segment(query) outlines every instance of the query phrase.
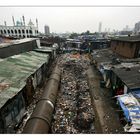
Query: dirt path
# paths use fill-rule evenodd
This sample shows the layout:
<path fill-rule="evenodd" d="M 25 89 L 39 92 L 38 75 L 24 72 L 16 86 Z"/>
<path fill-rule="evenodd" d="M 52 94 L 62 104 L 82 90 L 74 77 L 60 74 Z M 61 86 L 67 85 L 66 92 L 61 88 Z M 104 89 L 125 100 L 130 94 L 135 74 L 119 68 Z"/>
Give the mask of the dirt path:
<path fill-rule="evenodd" d="M 101 76 L 97 70 L 96 68 L 92 67 L 91 66 L 87 73 L 88 77 L 88 80 L 90 88 L 91 98 L 92 96 L 93 107 L 95 111 L 96 116 L 95 117 L 95 125 L 96 133 L 111 134 L 124 133 L 123 128 L 123 127 L 120 122 L 117 110 L 115 101 L 111 98 L 111 95 L 109 89 L 103 88 L 101 88 L 99 83 L 100 83 Z"/>

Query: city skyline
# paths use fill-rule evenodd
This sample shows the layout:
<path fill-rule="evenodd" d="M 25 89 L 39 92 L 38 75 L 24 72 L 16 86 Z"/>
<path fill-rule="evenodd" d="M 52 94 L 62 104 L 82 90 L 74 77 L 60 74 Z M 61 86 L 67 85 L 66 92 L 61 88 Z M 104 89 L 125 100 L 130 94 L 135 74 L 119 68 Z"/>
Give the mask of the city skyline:
<path fill-rule="evenodd" d="M 12 16 L 14 16 L 15 20 L 16 21 L 20 21 L 20 20 L 24 14 L 26 23 L 27 24 L 31 18 L 34 24 L 35 23 L 37 17 L 38 21 L 39 31 L 44 33 L 44 27 L 46 24 L 51 28 L 51 32 L 57 32 L 55 33 L 66 32 L 75 32 L 80 33 L 88 30 L 91 32 L 98 32 L 99 24 L 99 22 L 102 22 L 102 31 L 105 31 L 105 29 L 110 29 L 110 31 L 117 30 L 124 30 L 122 29 L 126 27 L 127 24 L 130 28 L 134 28 L 136 22 L 140 21 L 140 14 L 139 16 L 140 11 L 140 7 L 0 7 L 0 16 L 1 22 L 0 20 L 0 25 L 4 25 L 4 21 L 6 21 L 8 26 L 13 25 Z"/>

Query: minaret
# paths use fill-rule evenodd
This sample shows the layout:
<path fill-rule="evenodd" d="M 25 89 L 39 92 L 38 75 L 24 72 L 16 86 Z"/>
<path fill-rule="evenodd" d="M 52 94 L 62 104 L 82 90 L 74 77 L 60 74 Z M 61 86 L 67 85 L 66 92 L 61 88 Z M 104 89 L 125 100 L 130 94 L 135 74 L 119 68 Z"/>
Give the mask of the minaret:
<path fill-rule="evenodd" d="M 25 23 L 25 19 L 24 15 L 22 16 L 24 28 L 25 37 L 27 38 L 26 28 L 25 25 L 26 27 Z"/>
<path fill-rule="evenodd" d="M 99 22 L 99 31 L 97 32 L 101 33 L 102 27 L 102 22 Z"/>
<path fill-rule="evenodd" d="M 6 20 L 5 22 L 4 20 L 4 25 L 7 26 Z"/>
<path fill-rule="evenodd" d="M 20 18 L 20 26 L 23 26 L 22 18 Z"/>
<path fill-rule="evenodd" d="M 25 23 L 25 19 L 24 14 L 22 17 L 24 26 L 26 26 Z"/>
<path fill-rule="evenodd" d="M 14 16 L 12 16 L 13 24 L 14 27 L 15 25 L 15 23 Z"/>
<path fill-rule="evenodd" d="M 38 30 L 38 19 L 36 17 L 36 26 Z"/>
<path fill-rule="evenodd" d="M 5 29 L 6 30 L 5 34 L 7 34 L 7 25 L 6 21 L 4 21 Z"/>

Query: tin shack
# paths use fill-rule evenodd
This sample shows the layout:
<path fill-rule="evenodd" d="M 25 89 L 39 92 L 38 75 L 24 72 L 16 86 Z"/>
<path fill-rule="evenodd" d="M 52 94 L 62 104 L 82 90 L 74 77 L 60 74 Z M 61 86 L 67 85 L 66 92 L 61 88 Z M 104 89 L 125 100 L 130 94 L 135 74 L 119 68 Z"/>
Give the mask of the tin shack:
<path fill-rule="evenodd" d="M 4 59 L 0 59 L 0 67 L 1 65 L 0 72 L 0 133 L 10 133 L 14 132 L 14 128 L 21 120 L 24 115 L 26 108 L 26 106 L 30 104 L 31 101 L 35 91 L 37 87 L 41 85 L 45 78 L 47 74 L 47 71 L 49 67 L 49 54 L 45 54 L 40 52 L 33 51 L 29 51 L 24 53 L 12 56 L 9 57 Z"/>

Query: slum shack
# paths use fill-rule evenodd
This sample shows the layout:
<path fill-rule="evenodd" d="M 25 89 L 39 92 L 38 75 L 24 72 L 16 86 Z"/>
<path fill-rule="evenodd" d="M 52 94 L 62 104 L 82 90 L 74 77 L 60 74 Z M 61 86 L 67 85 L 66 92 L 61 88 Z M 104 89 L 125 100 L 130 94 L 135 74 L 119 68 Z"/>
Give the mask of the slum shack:
<path fill-rule="evenodd" d="M 14 133 L 14 128 L 21 120 L 24 115 L 25 110 L 27 105 L 30 104 L 30 103 L 32 99 L 36 88 L 41 85 L 47 73 L 47 69 L 49 61 L 49 55 L 47 54 L 42 53 L 33 51 L 29 51 L 31 52 L 28 52 L 17 55 L 12 56 L 5 59 L 1 59 L 0 62 L 1 67 L 0 72 L 0 123 L 0 133 Z"/>
<path fill-rule="evenodd" d="M 121 86 L 122 88 L 122 93 L 126 93 L 133 90 L 134 91 L 136 90 L 134 89 L 140 88 L 140 62 L 135 62 L 137 63 L 121 63 L 120 65 L 116 66 L 112 69 L 112 75 L 111 82 L 115 90 L 116 89 L 120 87 L 120 90 L 116 91 L 116 95 L 120 95 L 121 93 Z"/>
<path fill-rule="evenodd" d="M 40 45 L 46 47 L 50 47 L 54 44 L 51 42 L 47 41 L 47 39 L 43 38 L 41 38 L 40 41 Z"/>
<path fill-rule="evenodd" d="M 140 132 L 140 93 L 140 62 L 130 63 L 126 62 L 128 63 L 121 63 L 121 65 L 119 65 L 113 68 L 112 70 L 112 74 L 111 81 L 113 89 L 114 94 L 117 98 L 118 103 L 120 111 L 120 113 L 119 113 L 121 121 L 125 124 L 124 130 L 127 132 Z"/>
<path fill-rule="evenodd" d="M 59 50 L 58 46 L 54 47 L 47 47 L 41 46 L 40 48 L 34 49 L 34 51 L 43 53 L 48 54 L 49 54 L 50 58 L 50 61 L 48 62 L 52 63 L 52 62 L 57 56 Z"/>
<path fill-rule="evenodd" d="M 11 42 L 5 43 L 1 43 L 0 46 L 0 58 L 4 58 L 9 57 L 13 55 L 15 55 L 26 52 L 31 51 L 34 49 L 38 48 L 40 46 L 39 39 L 35 38 L 25 38 L 27 39 L 13 40 L 9 41 Z"/>
<path fill-rule="evenodd" d="M 67 39 L 66 44 L 67 42 L 67 47 L 70 48 L 80 48 L 80 44 L 81 44 L 80 40 L 74 39 Z"/>
<path fill-rule="evenodd" d="M 126 36 L 128 37 L 124 37 L 112 38 L 111 41 L 111 47 L 112 51 L 127 58 L 136 58 L 140 56 L 140 36 Z"/>
<path fill-rule="evenodd" d="M 102 75 L 104 83 L 104 87 L 106 87 L 110 88 L 110 92 L 114 98 L 114 95 L 117 102 L 120 117 L 120 121 L 124 124 L 124 128 L 125 132 L 131 132 L 133 133 L 140 132 L 140 102 L 139 104 L 140 98 L 140 60 L 139 58 L 131 59 L 127 59 L 117 54 L 112 52 L 111 49 L 100 49 L 102 50 L 97 50 L 92 53 L 93 60 L 92 60 L 95 67 L 99 70 L 101 75 Z M 103 87 L 103 83 L 100 83 L 101 85 Z"/>
<path fill-rule="evenodd" d="M 63 46 L 62 51 L 64 53 L 77 52 L 81 51 L 80 50 L 81 44 L 80 40 L 72 39 L 67 39 L 67 40 Z"/>
<path fill-rule="evenodd" d="M 111 73 L 111 68 L 115 66 L 116 65 L 120 64 L 120 61 L 121 57 L 116 54 L 113 53 L 111 49 L 107 48 L 108 49 L 102 49 L 94 50 L 92 54 L 91 53 L 92 58 L 91 59 L 91 63 L 94 64 L 94 65 L 98 70 L 102 76 L 104 78 L 100 80 L 101 83 L 100 83 L 102 87 L 108 87 L 108 89 L 111 85 L 110 81 Z"/>
<path fill-rule="evenodd" d="M 111 47 L 110 46 L 110 40 L 108 39 L 91 39 L 93 40 L 89 40 L 90 45 L 90 49 L 92 50 L 99 49 L 103 49 Z"/>
<path fill-rule="evenodd" d="M 120 114 L 119 112 L 120 116 L 122 122 L 123 120 L 124 127 L 124 131 L 130 133 L 139 133 L 140 131 L 140 104 L 136 98 L 131 94 L 133 93 L 126 93 L 128 94 L 119 95 L 117 98 L 118 103 L 120 107 Z"/>
<path fill-rule="evenodd" d="M 114 85 L 117 85 L 117 87 L 121 87 L 122 83 L 120 77 L 118 77 L 116 73 L 114 75 L 114 71 L 119 70 L 120 68 L 120 72 L 123 70 L 125 70 L 129 72 L 130 66 L 133 69 L 137 67 L 135 66 L 138 66 L 140 62 L 139 58 L 135 59 L 126 59 L 123 57 L 119 55 L 114 53 L 111 49 L 102 49 L 98 50 L 94 50 L 94 52 L 92 54 L 92 62 L 97 69 L 98 69 L 102 76 L 104 81 L 110 85 L 113 89 L 116 89 L 116 86 Z M 128 77 L 127 76 L 126 73 L 124 71 L 124 76 Z M 116 95 L 116 91 L 115 94 L 113 95 Z M 133 76 L 132 73 L 131 76 Z"/>

